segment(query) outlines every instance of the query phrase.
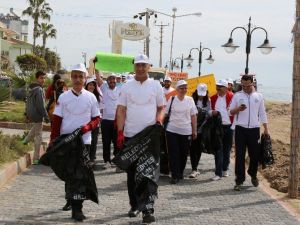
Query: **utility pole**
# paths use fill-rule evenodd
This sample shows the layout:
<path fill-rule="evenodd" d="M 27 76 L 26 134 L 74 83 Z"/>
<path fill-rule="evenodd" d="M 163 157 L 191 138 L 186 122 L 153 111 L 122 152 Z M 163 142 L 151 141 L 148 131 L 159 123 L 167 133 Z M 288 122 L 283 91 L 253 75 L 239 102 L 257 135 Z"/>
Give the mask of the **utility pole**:
<path fill-rule="evenodd" d="M 289 177 L 288 194 L 290 198 L 297 198 L 299 195 L 298 191 L 299 187 L 299 182 L 300 164 L 299 166 L 300 158 L 300 116 L 299 118 L 300 110 L 300 70 L 299 72 L 300 64 L 300 31 L 299 27 L 300 19 L 299 21 L 300 13 L 300 0 L 296 0 L 296 22 L 293 30 L 294 36 L 294 46 L 293 69 L 293 89 L 292 106 L 291 129 L 291 137 L 290 162 Z"/>
<path fill-rule="evenodd" d="M 162 67 L 162 51 L 163 37 L 163 28 L 167 26 L 169 26 L 169 24 L 162 24 L 162 23 L 161 21 L 161 25 L 155 25 L 160 27 L 160 56 L 159 63 L 159 67 Z"/>

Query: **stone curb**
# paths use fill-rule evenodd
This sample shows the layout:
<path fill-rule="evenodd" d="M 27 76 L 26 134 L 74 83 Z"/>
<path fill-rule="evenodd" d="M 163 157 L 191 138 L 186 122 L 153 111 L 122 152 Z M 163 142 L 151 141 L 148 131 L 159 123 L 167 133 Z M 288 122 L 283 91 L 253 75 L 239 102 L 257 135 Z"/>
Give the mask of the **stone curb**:
<path fill-rule="evenodd" d="M 0 127 L 5 128 L 14 129 L 18 129 L 27 130 L 31 128 L 31 127 L 30 123 L 20 123 L 4 121 L 0 121 Z M 43 131 L 51 131 L 51 129 L 50 125 L 46 124 L 43 124 Z"/>
<path fill-rule="evenodd" d="M 32 166 L 33 151 L 27 153 L 22 157 L 17 160 L 18 161 L 12 162 L 4 166 L 4 168 L 0 169 L 0 188 L 4 186 L 7 183 L 14 178 L 19 174 L 26 170 L 31 164 Z M 42 156 L 45 152 L 47 146 L 47 142 L 43 142 L 41 147 L 40 150 L 40 156 Z"/>

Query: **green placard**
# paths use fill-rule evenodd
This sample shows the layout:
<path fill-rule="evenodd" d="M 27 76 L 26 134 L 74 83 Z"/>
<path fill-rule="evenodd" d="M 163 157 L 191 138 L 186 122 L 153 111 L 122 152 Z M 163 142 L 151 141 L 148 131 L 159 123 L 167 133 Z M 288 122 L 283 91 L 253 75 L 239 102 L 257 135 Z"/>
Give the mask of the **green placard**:
<path fill-rule="evenodd" d="M 101 52 L 96 53 L 97 61 L 95 65 L 96 69 L 97 69 L 104 72 L 111 72 L 118 73 L 129 72 L 133 72 L 134 68 L 133 64 L 134 56 L 128 55 L 124 55 L 109 53 Z"/>

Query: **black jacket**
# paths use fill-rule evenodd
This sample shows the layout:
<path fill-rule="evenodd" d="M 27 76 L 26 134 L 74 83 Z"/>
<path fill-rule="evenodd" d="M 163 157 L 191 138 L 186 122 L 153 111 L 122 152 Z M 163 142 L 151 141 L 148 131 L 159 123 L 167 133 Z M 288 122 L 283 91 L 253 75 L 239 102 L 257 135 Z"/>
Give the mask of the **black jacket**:
<path fill-rule="evenodd" d="M 93 172 L 89 166 L 89 154 L 82 140 L 82 136 L 79 128 L 74 131 L 73 133 L 69 134 L 62 135 L 56 139 L 54 141 L 52 145 L 48 147 L 47 152 L 41 157 L 40 162 L 42 164 L 51 167 L 56 175 L 62 180 L 66 182 L 66 195 L 67 199 L 79 199 L 84 200 L 89 199 L 98 204 L 98 194 L 94 176 Z"/>

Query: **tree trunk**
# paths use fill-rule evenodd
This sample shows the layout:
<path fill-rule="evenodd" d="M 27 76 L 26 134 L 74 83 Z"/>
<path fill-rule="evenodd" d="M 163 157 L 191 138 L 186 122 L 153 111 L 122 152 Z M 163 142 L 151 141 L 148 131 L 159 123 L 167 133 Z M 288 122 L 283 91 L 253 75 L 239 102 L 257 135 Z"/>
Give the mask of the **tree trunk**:
<path fill-rule="evenodd" d="M 33 52 L 35 55 L 36 51 L 36 40 L 38 33 L 38 19 L 35 19 L 34 22 L 33 38 Z"/>
<path fill-rule="evenodd" d="M 45 59 L 45 55 L 46 51 L 45 52 L 46 48 L 45 50 L 46 46 L 46 38 L 47 38 L 45 34 L 43 36 L 42 52 L 43 59 L 44 57 Z"/>
<path fill-rule="evenodd" d="M 291 140 L 290 161 L 289 180 L 288 193 L 290 198 L 298 198 L 299 178 L 299 169 L 300 135 L 300 37 L 297 33 L 298 29 L 296 23 L 294 34 L 294 51 L 293 74 L 293 92 L 292 107 L 291 130 Z M 300 17 L 300 0 L 296 0 L 296 17 Z"/>

